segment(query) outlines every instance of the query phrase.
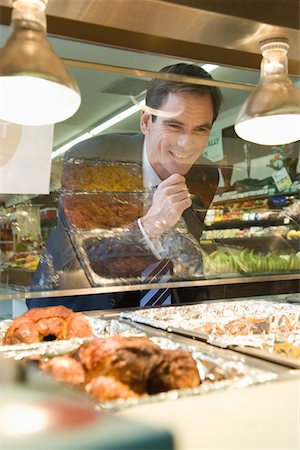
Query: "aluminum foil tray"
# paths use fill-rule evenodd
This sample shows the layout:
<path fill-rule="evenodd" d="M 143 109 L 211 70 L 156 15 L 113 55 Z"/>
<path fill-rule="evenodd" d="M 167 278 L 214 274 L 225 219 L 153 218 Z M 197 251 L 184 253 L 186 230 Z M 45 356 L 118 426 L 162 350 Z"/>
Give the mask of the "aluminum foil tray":
<path fill-rule="evenodd" d="M 171 350 L 180 349 L 191 352 L 196 361 L 202 383 L 199 387 L 191 389 L 174 390 L 144 397 L 133 399 L 120 399 L 102 403 L 95 401 L 96 408 L 105 410 L 114 411 L 140 404 L 151 403 L 166 400 L 173 400 L 182 397 L 202 394 L 228 388 L 240 388 L 255 384 L 274 380 L 278 377 L 277 373 L 252 367 L 246 364 L 240 355 L 232 356 L 220 356 L 220 349 L 208 348 L 207 352 L 197 348 L 197 342 L 193 345 L 185 345 L 178 341 L 178 336 L 171 339 L 157 335 L 150 330 L 146 332 L 134 324 L 120 320 L 102 320 L 95 317 L 88 317 L 92 325 L 96 336 L 103 338 L 120 334 L 124 336 L 146 336 L 162 348 Z M 36 344 L 24 344 L 5 346 L 0 347 L 0 351 L 7 357 L 12 357 L 19 360 L 23 358 L 43 361 L 58 355 L 71 354 L 83 343 L 84 339 L 73 339 L 69 341 L 55 341 Z M 4 329 L 8 324 L 1 323 L 2 334 Z"/>
<path fill-rule="evenodd" d="M 248 300 L 244 301 L 221 302 L 163 308 L 153 308 L 128 312 L 122 312 L 119 316 L 133 321 L 172 332 L 183 334 L 225 348 L 231 348 L 252 355 L 296 368 L 300 368 L 300 306 L 283 303 L 275 303 L 262 300 Z"/>

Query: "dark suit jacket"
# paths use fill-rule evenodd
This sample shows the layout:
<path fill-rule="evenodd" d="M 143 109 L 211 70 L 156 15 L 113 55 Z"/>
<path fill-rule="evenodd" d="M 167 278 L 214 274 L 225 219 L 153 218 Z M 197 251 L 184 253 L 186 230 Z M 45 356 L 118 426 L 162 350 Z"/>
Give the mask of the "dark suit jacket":
<path fill-rule="evenodd" d="M 39 265 L 33 277 L 32 290 L 40 291 L 66 289 L 89 288 L 95 284 L 93 274 L 107 268 L 112 267 L 117 258 L 122 261 L 120 268 L 123 272 L 118 275 L 126 278 L 131 273 L 140 274 L 144 267 L 153 262 L 154 257 L 145 244 L 136 223 L 126 229 L 120 239 L 108 238 L 99 243 L 96 239 L 90 246 L 87 252 L 88 258 L 81 258 L 73 238 L 68 219 L 60 201 L 58 224 L 48 240 Z M 114 135 L 101 135 L 78 144 L 66 153 L 65 162 L 74 159 L 82 162 L 92 160 L 104 160 L 120 162 L 142 163 L 143 134 L 116 134 Z M 192 195 L 193 203 L 198 209 L 198 218 L 196 222 L 187 218 L 187 226 L 190 232 L 198 239 L 206 212 L 214 196 L 218 183 L 219 176 L 216 167 L 205 158 L 201 158 L 190 170 L 186 176 L 189 191 Z M 139 293 L 121 293 L 65 297 L 41 299 L 31 299 L 27 301 L 29 307 L 45 306 L 57 304 L 63 304 L 75 310 L 81 310 L 104 309 L 123 306 L 134 306 L 138 304 Z M 62 179 L 62 185 L 66 174 L 66 163 L 64 163 Z"/>

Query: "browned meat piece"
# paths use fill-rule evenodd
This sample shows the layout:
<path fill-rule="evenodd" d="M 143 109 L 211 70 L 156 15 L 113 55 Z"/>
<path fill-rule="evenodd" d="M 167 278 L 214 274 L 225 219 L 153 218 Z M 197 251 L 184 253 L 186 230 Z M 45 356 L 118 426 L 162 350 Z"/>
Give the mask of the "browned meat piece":
<path fill-rule="evenodd" d="M 85 374 L 82 366 L 80 362 L 69 356 L 56 356 L 46 362 L 40 363 L 40 368 L 58 380 L 75 385 L 79 385 L 84 383 L 85 378 Z"/>
<path fill-rule="evenodd" d="M 101 402 L 105 402 L 121 398 L 124 399 L 134 398 L 138 398 L 140 396 L 128 387 L 129 386 L 114 378 L 109 376 L 100 376 L 91 380 L 91 381 L 86 387 L 86 391 L 92 396 Z"/>
<path fill-rule="evenodd" d="M 101 375 L 114 377 L 130 387 L 135 392 L 139 394 L 146 392 L 149 375 L 154 368 L 162 362 L 162 353 L 160 348 L 147 338 L 115 336 L 109 339 L 95 339 L 82 345 L 78 353 L 78 357 L 86 372 L 86 381 L 88 382 L 93 378 Z"/>
<path fill-rule="evenodd" d="M 79 312 L 72 314 L 66 324 L 66 339 L 70 339 L 74 337 L 91 337 L 93 336 L 93 332 L 90 324 L 84 314 L 83 314 Z"/>
<path fill-rule="evenodd" d="M 69 339 L 73 337 L 93 337 L 92 329 L 89 323 L 82 313 L 75 313 L 70 309 L 63 306 L 55 306 L 44 308 L 35 308 L 28 311 L 21 316 L 13 320 L 5 335 L 3 344 L 33 343 L 44 341 Z"/>
<path fill-rule="evenodd" d="M 269 320 L 265 318 L 255 317 L 245 317 L 241 318 L 235 319 L 227 323 L 224 327 L 226 334 L 238 335 L 245 336 L 255 334 L 260 334 L 268 332 L 269 326 Z"/>
<path fill-rule="evenodd" d="M 216 334 L 221 335 L 225 332 L 224 331 L 217 323 L 209 322 L 208 322 L 201 324 L 199 327 L 193 328 L 193 331 L 207 335 L 214 333 L 218 333 Z"/>
<path fill-rule="evenodd" d="M 170 390 L 175 389 L 193 388 L 199 386 L 201 382 L 196 363 L 191 354 L 182 350 L 162 350 L 162 354 L 163 358 L 162 362 L 153 369 L 148 380 L 148 393 L 153 394 Z"/>

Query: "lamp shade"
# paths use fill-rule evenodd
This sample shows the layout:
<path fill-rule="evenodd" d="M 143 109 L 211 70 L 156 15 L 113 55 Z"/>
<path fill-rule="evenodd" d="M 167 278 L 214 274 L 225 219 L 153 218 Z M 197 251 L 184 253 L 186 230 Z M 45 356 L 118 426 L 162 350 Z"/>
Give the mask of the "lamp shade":
<path fill-rule="evenodd" d="M 47 40 L 41 17 L 45 15 L 41 9 L 36 15 L 37 0 L 33 1 L 34 15 L 29 15 L 32 0 L 17 0 L 15 7 L 26 4 L 26 9 L 17 12 L 13 20 L 14 30 L 5 45 L 0 51 L 0 119 L 10 122 L 25 125 L 44 125 L 63 121 L 74 114 L 80 106 L 81 98 L 77 84 L 69 73 L 60 59 L 54 52 Z M 41 0 L 43 6 L 45 1 Z"/>
<path fill-rule="evenodd" d="M 300 92 L 288 77 L 287 72 L 287 56 L 288 44 L 286 40 L 280 39 L 280 40 L 264 41 L 261 45 L 263 56 L 261 68 L 261 78 L 256 88 L 248 98 L 242 107 L 238 115 L 235 126 L 236 133 L 244 140 L 264 145 L 281 145 L 296 141 L 300 139 Z"/>

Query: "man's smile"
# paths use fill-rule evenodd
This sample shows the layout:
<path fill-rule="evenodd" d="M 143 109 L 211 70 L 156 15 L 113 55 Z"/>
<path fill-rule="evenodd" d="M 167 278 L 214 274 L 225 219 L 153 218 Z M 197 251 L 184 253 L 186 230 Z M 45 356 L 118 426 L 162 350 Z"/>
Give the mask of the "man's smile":
<path fill-rule="evenodd" d="M 185 160 L 190 158 L 192 156 L 189 154 L 184 154 L 173 151 L 175 150 L 171 151 L 170 149 L 169 153 L 174 157 L 177 159 Z"/>

